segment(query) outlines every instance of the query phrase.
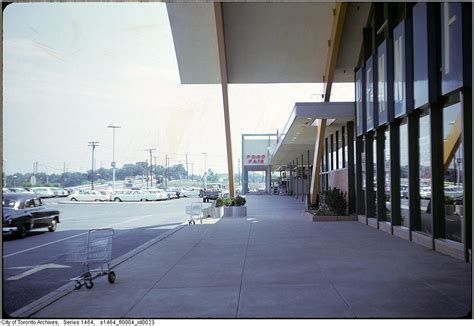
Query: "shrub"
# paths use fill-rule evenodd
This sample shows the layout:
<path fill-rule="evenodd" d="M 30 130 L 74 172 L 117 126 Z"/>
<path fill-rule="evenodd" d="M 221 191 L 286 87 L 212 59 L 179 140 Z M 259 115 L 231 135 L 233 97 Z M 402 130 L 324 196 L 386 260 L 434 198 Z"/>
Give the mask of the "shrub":
<path fill-rule="evenodd" d="M 235 199 L 235 206 L 244 206 L 246 204 L 246 200 L 245 198 L 241 196 L 237 196 Z"/>
<path fill-rule="evenodd" d="M 215 207 L 219 207 L 224 206 L 224 202 L 222 198 L 218 198 L 216 201 Z"/>
<path fill-rule="evenodd" d="M 223 202 L 226 207 L 235 206 L 235 202 L 233 198 L 225 198 L 224 197 Z"/>
<path fill-rule="evenodd" d="M 335 216 L 339 215 L 335 213 L 335 212 L 325 205 L 322 205 L 320 208 L 315 211 L 314 212 L 313 214 L 317 216 Z"/>
<path fill-rule="evenodd" d="M 337 188 L 334 188 L 324 192 L 324 203 L 328 208 L 330 210 L 336 215 L 345 215 L 346 213 L 347 203 L 346 198 L 346 194 L 341 191 L 341 190 Z"/>

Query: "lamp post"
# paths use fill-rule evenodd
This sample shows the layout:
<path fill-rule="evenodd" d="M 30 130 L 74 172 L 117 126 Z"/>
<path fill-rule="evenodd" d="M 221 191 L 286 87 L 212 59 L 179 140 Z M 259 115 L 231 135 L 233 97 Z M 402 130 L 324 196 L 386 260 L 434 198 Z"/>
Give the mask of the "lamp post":
<path fill-rule="evenodd" d="M 111 128 L 113 131 L 113 159 L 111 164 L 112 166 L 112 172 L 113 182 L 112 187 L 113 193 L 115 190 L 115 171 L 116 167 L 115 156 L 115 129 L 120 128 L 122 127 L 114 123 L 108 126 L 107 127 L 107 128 Z"/>
<path fill-rule="evenodd" d="M 92 147 L 92 163 L 91 180 L 91 190 L 94 190 L 94 155 L 95 147 L 98 146 L 99 146 L 99 142 L 91 141 L 93 142 L 88 142 L 88 146 L 91 147 Z M 48 178 L 48 173 L 47 176 Z M 48 184 L 48 181 L 47 182 Z"/>
<path fill-rule="evenodd" d="M 206 157 L 207 153 L 205 152 L 201 153 L 204 155 L 204 165 L 205 169 L 204 174 L 204 187 L 206 190 L 207 186 L 207 166 Z"/>

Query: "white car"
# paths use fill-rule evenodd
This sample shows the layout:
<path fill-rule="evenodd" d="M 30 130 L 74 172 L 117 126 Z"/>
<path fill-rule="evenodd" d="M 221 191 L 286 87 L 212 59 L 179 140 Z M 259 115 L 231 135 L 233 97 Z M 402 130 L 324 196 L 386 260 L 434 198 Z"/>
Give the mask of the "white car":
<path fill-rule="evenodd" d="M 53 192 L 54 192 L 56 197 L 64 197 L 68 196 L 69 193 L 65 190 L 66 189 L 55 187 L 53 187 L 51 188 Z"/>
<path fill-rule="evenodd" d="M 53 190 L 49 187 L 34 187 L 36 188 L 31 188 L 32 191 L 41 198 L 50 198 L 55 197 L 55 194 Z"/>
<path fill-rule="evenodd" d="M 154 194 L 155 196 L 155 200 L 167 200 L 168 198 L 167 194 L 163 189 L 155 188 L 150 188 L 145 191 L 147 191 Z"/>
<path fill-rule="evenodd" d="M 128 201 L 152 201 L 156 200 L 156 198 L 155 194 L 147 191 L 141 190 L 131 190 L 129 191 L 116 191 L 116 192 L 112 194 L 112 200 L 117 202 Z"/>
<path fill-rule="evenodd" d="M 111 200 L 111 196 L 104 191 L 85 190 L 81 190 L 68 196 L 67 199 L 71 201 L 109 201 Z"/>
<path fill-rule="evenodd" d="M 192 187 L 184 187 L 181 191 L 181 193 L 180 194 L 185 197 L 191 197 L 193 196 L 198 197 L 200 193 L 200 189 L 202 188 Z"/>

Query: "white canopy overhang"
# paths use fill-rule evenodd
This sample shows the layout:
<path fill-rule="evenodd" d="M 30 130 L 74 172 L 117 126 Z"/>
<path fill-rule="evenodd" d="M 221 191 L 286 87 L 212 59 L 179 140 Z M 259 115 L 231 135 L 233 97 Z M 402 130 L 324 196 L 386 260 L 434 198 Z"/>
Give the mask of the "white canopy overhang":
<path fill-rule="evenodd" d="M 290 116 L 283 130 L 279 135 L 277 144 L 271 153 L 271 160 L 270 164 L 273 170 L 285 169 L 287 165 L 297 158 L 301 159 L 302 155 L 305 167 L 308 161 L 307 159 L 309 150 L 309 156 L 312 160 L 314 152 L 317 128 L 317 121 L 320 119 L 327 119 L 327 125 L 325 135 L 328 135 L 339 129 L 349 121 L 354 121 L 355 106 L 354 102 L 310 102 L 306 103 L 296 103 Z"/>

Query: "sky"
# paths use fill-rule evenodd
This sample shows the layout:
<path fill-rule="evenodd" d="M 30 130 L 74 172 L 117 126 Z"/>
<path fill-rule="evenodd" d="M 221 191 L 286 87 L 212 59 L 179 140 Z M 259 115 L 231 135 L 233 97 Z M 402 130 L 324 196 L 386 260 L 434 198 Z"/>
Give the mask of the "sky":
<path fill-rule="evenodd" d="M 95 168 L 109 167 L 112 160 L 112 130 L 106 127 L 114 122 L 123 128 L 116 130 L 115 145 L 116 166 L 148 160 L 150 154 L 144 149 L 155 148 L 156 163 L 164 165 L 167 154 L 171 165 L 182 163 L 193 163 L 194 175 L 204 172 L 204 151 L 208 168 L 218 172 L 227 172 L 224 120 L 220 85 L 181 85 L 172 36 L 165 3 L 14 3 L 5 8 L 3 24 L 3 148 L 4 169 L 7 174 L 32 172 L 34 161 L 38 162 L 38 172 L 55 173 L 66 171 L 85 171 L 91 168 L 91 148 L 87 146 L 90 141 L 101 142 L 95 151 Z M 322 84 L 230 84 L 229 99 L 234 171 L 241 156 L 241 133 L 268 133 L 283 129 L 296 101 L 321 101 Z M 352 84 L 334 84 L 331 101 L 354 101 L 354 93 Z"/>

